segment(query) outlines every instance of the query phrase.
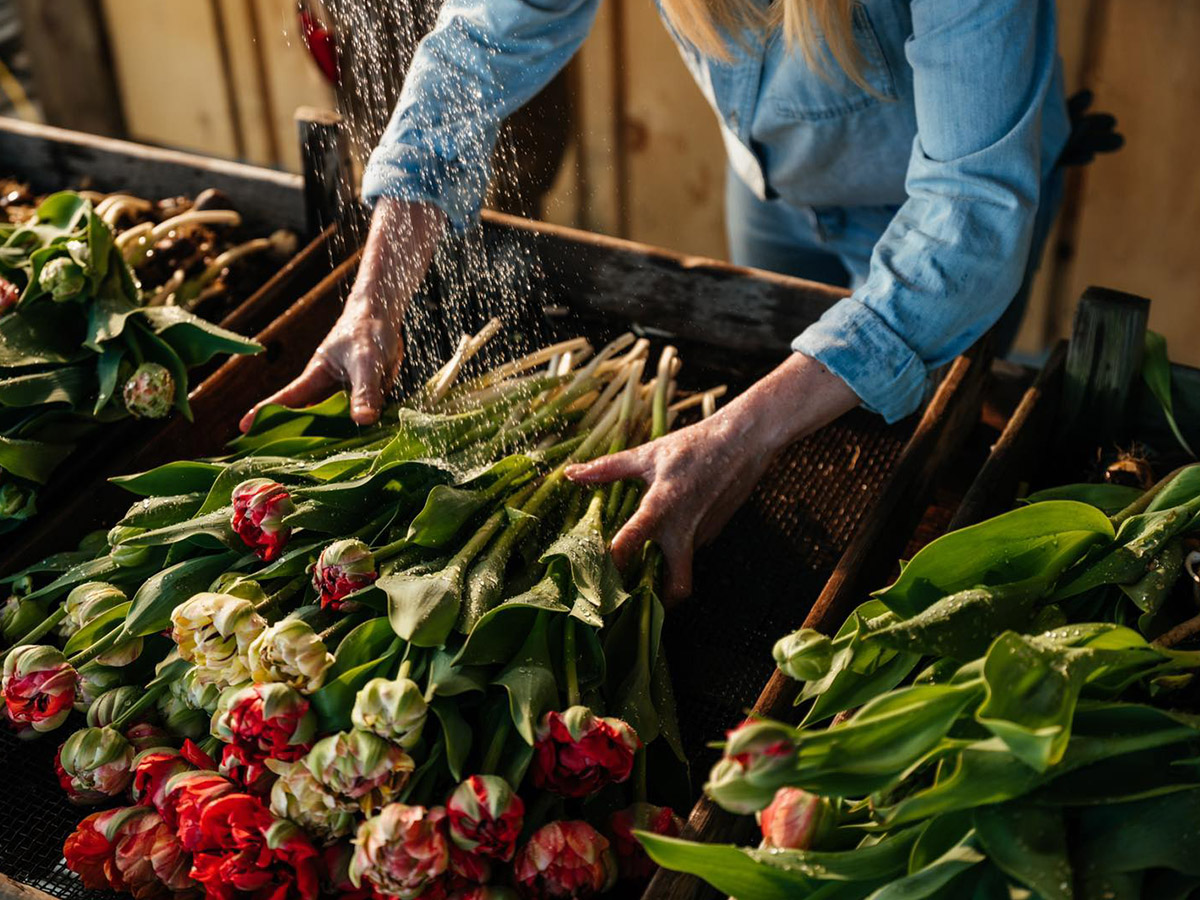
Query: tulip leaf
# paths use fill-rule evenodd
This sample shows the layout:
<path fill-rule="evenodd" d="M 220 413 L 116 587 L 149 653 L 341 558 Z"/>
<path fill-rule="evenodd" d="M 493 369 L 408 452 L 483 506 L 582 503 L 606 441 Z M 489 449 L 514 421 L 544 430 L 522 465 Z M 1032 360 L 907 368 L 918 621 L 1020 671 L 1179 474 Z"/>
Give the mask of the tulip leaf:
<path fill-rule="evenodd" d="M 459 664 L 474 665 L 503 664 L 517 652 L 540 612 L 567 613 L 570 609 L 560 602 L 561 590 L 556 580 L 548 574 L 527 592 L 507 600 L 485 613 L 471 630 L 456 660 Z"/>
<path fill-rule="evenodd" d="M 256 354 L 262 352 L 263 347 L 256 342 L 207 321 L 177 306 L 143 307 L 142 314 L 149 323 L 154 333 L 173 349 L 186 367 L 203 365 L 219 354 Z"/>
<path fill-rule="evenodd" d="M 445 744 L 446 762 L 452 776 L 456 782 L 462 780 L 466 761 L 471 748 L 473 734 L 471 728 L 459 710 L 457 704 L 444 698 L 436 698 L 429 704 L 440 723 Z"/>
<path fill-rule="evenodd" d="M 318 419 L 328 419 L 349 422 L 350 398 L 346 391 L 338 391 L 319 403 L 308 407 L 294 408 L 272 403 L 264 406 L 258 410 L 247 433 L 231 442 L 232 446 L 241 446 L 239 442 L 259 436 L 282 423 L 299 419 L 304 420 L 306 426 Z M 299 433 L 305 433 L 302 428 Z"/>
<path fill-rule="evenodd" d="M 109 555 L 94 559 L 90 559 L 73 567 L 48 584 L 30 593 L 26 598 L 29 601 L 43 599 L 53 600 L 66 594 L 76 585 L 91 581 L 116 581 L 120 575 L 134 576 L 151 574 L 143 568 L 135 570 L 123 570 Z"/>
<path fill-rule="evenodd" d="M 1086 808 L 1080 812 L 1078 858 L 1085 861 L 1089 874 L 1129 873 L 1152 868 L 1165 868 L 1191 876 L 1200 876 L 1200 838 L 1197 834 L 1196 823 L 1200 817 L 1200 788 L 1126 803 Z"/>
<path fill-rule="evenodd" d="M 127 637 L 147 636 L 171 627 L 171 615 L 177 605 L 207 588 L 218 575 L 232 567 L 238 555 L 231 553 L 219 553 L 185 560 L 156 573 L 144 582 L 133 598 L 131 608 L 124 625 L 124 631 Z"/>
<path fill-rule="evenodd" d="M 129 319 L 139 313 L 143 308 L 119 293 L 105 293 L 95 298 L 89 305 L 86 334 L 82 345 L 97 353 L 102 352 L 104 344 L 121 336 L 125 330 Z"/>
<path fill-rule="evenodd" d="M 124 517 L 118 522 L 119 526 L 149 529 L 160 528 L 190 520 L 206 496 L 202 491 L 177 495 L 166 495 L 143 499 L 134 503 Z"/>
<path fill-rule="evenodd" d="M 429 493 L 422 509 L 410 524 L 407 539 L 415 545 L 433 548 L 441 548 L 449 544 L 465 524 L 488 505 L 488 499 L 482 491 L 464 489 L 447 484 L 435 485 Z"/>
<path fill-rule="evenodd" d="M 242 547 L 242 543 L 232 529 L 231 522 L 232 510 L 228 508 L 153 529 L 127 538 L 121 542 L 121 546 L 143 547 L 172 545 L 185 541 L 204 547 L 216 549 L 223 547 L 235 550 Z"/>
<path fill-rule="evenodd" d="M 328 538 L 323 536 L 315 540 L 308 541 L 290 540 L 284 552 L 280 557 L 257 572 L 258 577 L 266 579 L 298 576 L 308 570 L 316 561 L 322 548 L 329 543 Z"/>
<path fill-rule="evenodd" d="M 92 397 L 96 389 L 96 376 L 91 367 L 80 365 L 62 367 L 40 372 L 0 379 L 0 405 L 10 407 L 31 407 L 55 404 L 63 404 L 73 409 L 90 407 Z"/>
<path fill-rule="evenodd" d="M 13 369 L 39 365 L 64 364 L 82 360 L 88 355 L 86 351 L 80 352 L 76 331 L 68 325 L 66 312 L 57 304 L 48 304 L 38 308 L 22 309 L 18 312 L 0 317 L 0 368 Z"/>
<path fill-rule="evenodd" d="M 468 693 L 485 692 L 488 682 L 488 669 L 483 666 L 469 666 L 459 664 L 460 650 L 448 647 L 434 651 L 430 660 L 430 670 L 428 683 L 438 697 L 454 697 Z"/>
<path fill-rule="evenodd" d="M 541 562 L 550 566 L 560 560 L 566 563 L 575 592 L 600 616 L 611 614 L 627 600 L 629 595 L 622 586 L 622 579 L 610 553 L 599 522 L 601 506 L 593 503 L 588 512 L 574 528 L 558 537 L 542 555 Z"/>
<path fill-rule="evenodd" d="M 1171 385 L 1171 368 L 1168 356 L 1166 337 L 1156 332 L 1147 329 L 1145 336 L 1145 350 L 1142 373 L 1144 381 L 1159 404 L 1170 430 L 1180 445 L 1190 456 L 1195 457 L 1195 452 L 1183 434 L 1175 417 Z"/>
<path fill-rule="evenodd" d="M 935 858 L 923 862 L 920 866 L 909 865 L 909 873 L 885 885 L 869 895 L 868 900 L 925 900 L 945 895 L 940 893 L 964 873 L 985 861 L 988 857 L 980 851 L 980 842 L 974 830 L 969 830 L 959 841 Z"/>
<path fill-rule="evenodd" d="M 91 646 L 97 640 L 123 623 L 132 604 L 128 601 L 106 610 L 89 621 L 81 628 L 73 634 L 63 647 L 63 653 L 69 657 Z"/>
<path fill-rule="evenodd" d="M 359 664 L 344 668 L 338 667 L 338 662 L 348 665 L 357 658 L 357 654 L 348 654 L 345 660 L 337 660 L 326 676 L 326 683 L 309 697 L 312 707 L 317 714 L 320 732 L 325 733 L 350 729 L 351 725 L 351 715 L 358 692 L 371 678 L 384 676 L 404 647 L 404 643 L 392 634 L 390 643 L 382 653 Z"/>
<path fill-rule="evenodd" d="M 74 445 L 66 444 L 57 444 L 0 436 L 0 470 L 40 484 L 45 484 L 53 472 L 75 449 Z"/>
<path fill-rule="evenodd" d="M 374 617 L 356 626 L 339 642 L 335 655 L 335 660 L 328 672 L 327 677 L 334 677 L 380 657 L 395 642 L 396 637 L 385 617 Z"/>
<path fill-rule="evenodd" d="M 1115 536 L 1109 517 L 1089 504 L 1065 500 L 1053 500 L 1022 507 L 979 524 L 949 533 L 926 546 L 905 566 L 895 584 L 873 595 L 902 617 L 915 615 L 946 595 L 974 587 L 999 585 L 1034 579 L 1048 585 L 1092 547 Z"/>
<path fill-rule="evenodd" d="M 520 649 L 506 667 L 492 683 L 505 688 L 508 693 L 510 714 L 517 731 L 527 744 L 533 745 L 537 726 L 543 714 L 557 705 L 558 693 L 547 639 L 548 623 L 546 614 L 541 614 L 534 623 Z"/>
<path fill-rule="evenodd" d="M 138 474 L 114 477 L 110 481 L 128 491 L 144 496 L 174 495 L 198 492 L 208 492 L 226 467 L 218 464 L 194 461 L 175 461 Z"/>
<path fill-rule="evenodd" d="M 1099 483 L 1084 483 L 1054 487 L 1034 493 L 1023 499 L 1025 503 L 1032 504 L 1055 500 L 1067 500 L 1085 503 L 1094 506 L 1110 516 L 1119 512 L 1138 499 L 1144 493 L 1138 488 L 1119 484 Z"/>
<path fill-rule="evenodd" d="M 1068 856 L 1066 828 L 1061 810 L 1024 804 L 1009 803 L 975 809 L 973 817 L 976 833 L 989 859 L 1017 882 L 1021 883 L 1046 900 L 1072 900 L 1073 875 Z"/>
<path fill-rule="evenodd" d="M 375 587 L 387 597 L 388 618 L 395 633 L 408 642 L 420 647 L 438 647 L 444 645 L 451 633 L 457 620 L 461 603 L 461 570 L 456 567 L 429 574 L 413 574 L 403 573 L 384 576 L 375 581 Z"/>
<path fill-rule="evenodd" d="M 121 364 L 125 357 L 126 348 L 118 343 L 114 342 L 105 346 L 96 360 L 96 371 L 97 391 L 95 401 L 93 405 L 93 414 L 97 416 L 112 398 L 116 390 Z"/>

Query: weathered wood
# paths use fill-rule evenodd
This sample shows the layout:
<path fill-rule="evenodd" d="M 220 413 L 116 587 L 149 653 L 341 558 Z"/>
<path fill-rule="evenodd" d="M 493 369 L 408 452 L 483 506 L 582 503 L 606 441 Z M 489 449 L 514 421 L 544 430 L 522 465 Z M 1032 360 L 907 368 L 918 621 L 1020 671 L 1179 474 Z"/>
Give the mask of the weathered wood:
<path fill-rule="evenodd" d="M 1066 360 L 1061 433 L 1069 443 L 1107 444 L 1119 437 L 1130 411 L 1130 399 L 1141 372 L 1146 328 L 1149 314 L 1149 299 L 1104 288 L 1090 287 L 1084 294 L 1076 311 L 1072 338 Z"/>
<path fill-rule="evenodd" d="M 842 289 L 784 275 L 740 267 L 716 260 L 681 254 L 648 245 L 484 211 L 485 238 L 493 244 L 503 241 L 515 241 L 562 291 L 562 302 L 569 305 L 584 297 L 588 310 L 644 324 L 656 330 L 738 351 L 782 353 L 787 350 L 793 338 L 848 292 Z"/>
<path fill-rule="evenodd" d="M 309 232 L 315 233 L 342 220 L 351 205 L 353 176 L 348 135 L 342 124 L 342 118 L 337 112 L 311 107 L 302 107 L 294 113 L 300 142 L 304 188 L 305 215 Z"/>
<path fill-rule="evenodd" d="M 20 0 L 16 5 L 21 21 L 22 41 L 30 59 L 37 101 L 46 120 L 56 126 L 112 136 L 124 135 L 125 125 L 99 0 Z"/>
<path fill-rule="evenodd" d="M 978 420 L 985 374 L 992 358 L 988 349 L 982 345 L 955 361 L 921 419 L 885 487 L 849 545 L 805 621 L 804 626 L 832 633 L 872 588 L 882 585 L 909 537 L 924 507 L 922 501 L 939 469 L 946 463 Z M 747 843 L 754 823 L 747 817 L 728 814 L 707 798 L 701 798 L 690 814 L 683 836 L 714 843 Z M 695 900 L 717 896 L 717 892 L 697 877 L 660 869 L 644 895 L 644 900 Z M 753 716 L 788 720 L 794 713 L 793 701 L 799 685 L 776 670 L 752 709 Z"/>
<path fill-rule="evenodd" d="M 53 896 L 42 891 L 14 880 L 0 873 L 0 900 L 54 900 Z"/>
<path fill-rule="evenodd" d="M 228 195 L 241 212 L 248 229 L 266 232 L 285 227 L 300 234 L 306 233 L 302 179 L 298 175 L 61 129 L 0 118 L 0 173 L 28 182 L 34 191 L 47 192 L 84 184 L 99 190 L 127 190 L 140 196 L 154 198 L 197 193 L 207 188 L 217 188 Z"/>
<path fill-rule="evenodd" d="M 1011 508 L 1021 481 L 1027 478 L 1030 470 L 1049 448 L 1061 397 L 1067 348 L 1065 342 L 1057 346 L 1034 382 L 1025 393 L 960 504 L 948 527 L 949 531 L 969 526 Z"/>

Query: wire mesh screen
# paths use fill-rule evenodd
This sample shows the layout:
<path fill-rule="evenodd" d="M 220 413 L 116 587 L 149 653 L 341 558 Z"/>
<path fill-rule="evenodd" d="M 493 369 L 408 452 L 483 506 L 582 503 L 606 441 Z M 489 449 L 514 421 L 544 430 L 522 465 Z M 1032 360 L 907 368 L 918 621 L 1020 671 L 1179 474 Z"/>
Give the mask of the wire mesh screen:
<path fill-rule="evenodd" d="M 693 599 L 669 614 L 663 638 L 677 698 L 684 741 L 695 774 L 702 777 L 716 754 L 704 746 L 738 722 L 772 673 L 771 643 L 784 633 L 799 626 L 890 473 L 914 425 L 890 426 L 865 413 L 854 413 L 790 448 L 772 467 L 755 493 L 715 543 L 697 553 Z M 500 245 L 459 257 L 456 267 L 443 265 L 433 291 L 414 304 L 400 384 L 409 390 L 427 376 L 433 363 L 446 357 L 458 332 L 479 328 L 490 315 L 502 315 L 508 327 L 477 365 L 489 365 L 542 341 L 582 334 L 600 343 L 632 323 L 597 317 L 571 293 L 571 285 L 525 267 L 519 291 L 487 290 L 471 272 L 489 271 L 493 280 L 514 268 L 513 255 L 526 256 L 527 248 Z M 112 896 L 104 892 L 87 891 L 62 864 L 62 843 L 87 811 L 68 804 L 53 774 L 54 748 L 70 731 L 70 723 L 61 733 L 25 744 L 9 733 L 0 734 L 0 760 L 6 776 L 0 809 L 0 873 L 65 900 Z M 722 350 L 717 334 L 712 344 L 682 343 L 682 389 L 697 389 L 727 382 L 735 393 L 771 365 L 770 355 L 755 358 Z"/>

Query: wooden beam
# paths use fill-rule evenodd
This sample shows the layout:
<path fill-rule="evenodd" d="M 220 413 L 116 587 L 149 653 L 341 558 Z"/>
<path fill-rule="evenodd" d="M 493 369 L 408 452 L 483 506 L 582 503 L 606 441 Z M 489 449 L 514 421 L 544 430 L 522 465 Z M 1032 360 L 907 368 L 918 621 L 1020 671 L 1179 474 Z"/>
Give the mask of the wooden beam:
<path fill-rule="evenodd" d="M 22 28 L 22 40 L 31 60 L 35 90 L 46 121 L 53 125 L 109 136 L 122 136 L 126 131 L 100 0 L 16 0 Z"/>

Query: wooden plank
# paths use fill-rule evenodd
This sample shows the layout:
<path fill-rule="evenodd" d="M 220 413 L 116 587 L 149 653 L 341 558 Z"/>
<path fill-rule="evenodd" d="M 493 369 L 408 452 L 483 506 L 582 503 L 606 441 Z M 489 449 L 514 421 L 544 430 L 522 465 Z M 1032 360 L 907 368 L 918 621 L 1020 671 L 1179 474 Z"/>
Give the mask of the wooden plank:
<path fill-rule="evenodd" d="M 240 155 L 234 112 L 230 105 L 225 66 L 222 57 L 218 23 L 209 2 L 164 3 L 159 0 L 102 0 L 128 132 L 135 139 L 230 157 Z"/>
<path fill-rule="evenodd" d="M 562 289 L 562 301 L 568 305 L 584 303 L 590 312 L 616 316 L 693 340 L 722 345 L 728 350 L 779 354 L 787 351 L 791 340 L 847 292 L 842 289 L 779 274 L 739 267 L 717 260 L 685 255 L 649 245 L 484 211 L 484 223 L 489 241 L 510 240 L 527 242 L 531 256 Z"/>
<path fill-rule="evenodd" d="M 957 449 L 978 420 L 984 380 L 992 356 L 985 346 L 979 346 L 955 361 L 926 410 L 881 493 L 806 618 L 804 626 L 832 633 L 871 589 L 884 583 L 919 519 L 934 476 Z M 752 841 L 753 819 L 725 812 L 707 798 L 701 798 L 691 812 L 683 836 L 710 843 L 746 843 Z M 717 896 L 717 892 L 697 877 L 660 869 L 644 895 L 644 900 L 694 900 Z M 793 699 L 801 685 L 776 670 L 751 711 L 754 716 L 787 720 L 794 715 Z"/>
<path fill-rule="evenodd" d="M 299 176 L 198 155 L 0 118 L 0 173 L 28 181 L 36 192 L 48 192 L 87 183 L 103 191 L 127 190 L 144 197 L 159 198 L 181 194 L 196 194 L 210 186 L 224 191 L 236 203 L 250 229 L 268 231 L 284 227 L 304 235 L 306 226 L 303 202 L 302 181 Z"/>
<path fill-rule="evenodd" d="M 40 890 L 16 881 L 0 873 L 0 900 L 54 900 L 53 896 Z"/>
<path fill-rule="evenodd" d="M 21 39 L 30 59 L 37 101 L 47 122 L 57 126 L 112 136 L 124 134 L 125 126 L 103 19 L 98 0 L 18 0 L 16 5 L 21 21 Z"/>
<path fill-rule="evenodd" d="M 241 0 L 215 0 L 224 51 L 227 90 L 240 139 L 239 157 L 249 163 L 266 166 L 277 166 L 281 163 L 271 99 L 266 88 L 262 43 L 254 4 Z"/>

